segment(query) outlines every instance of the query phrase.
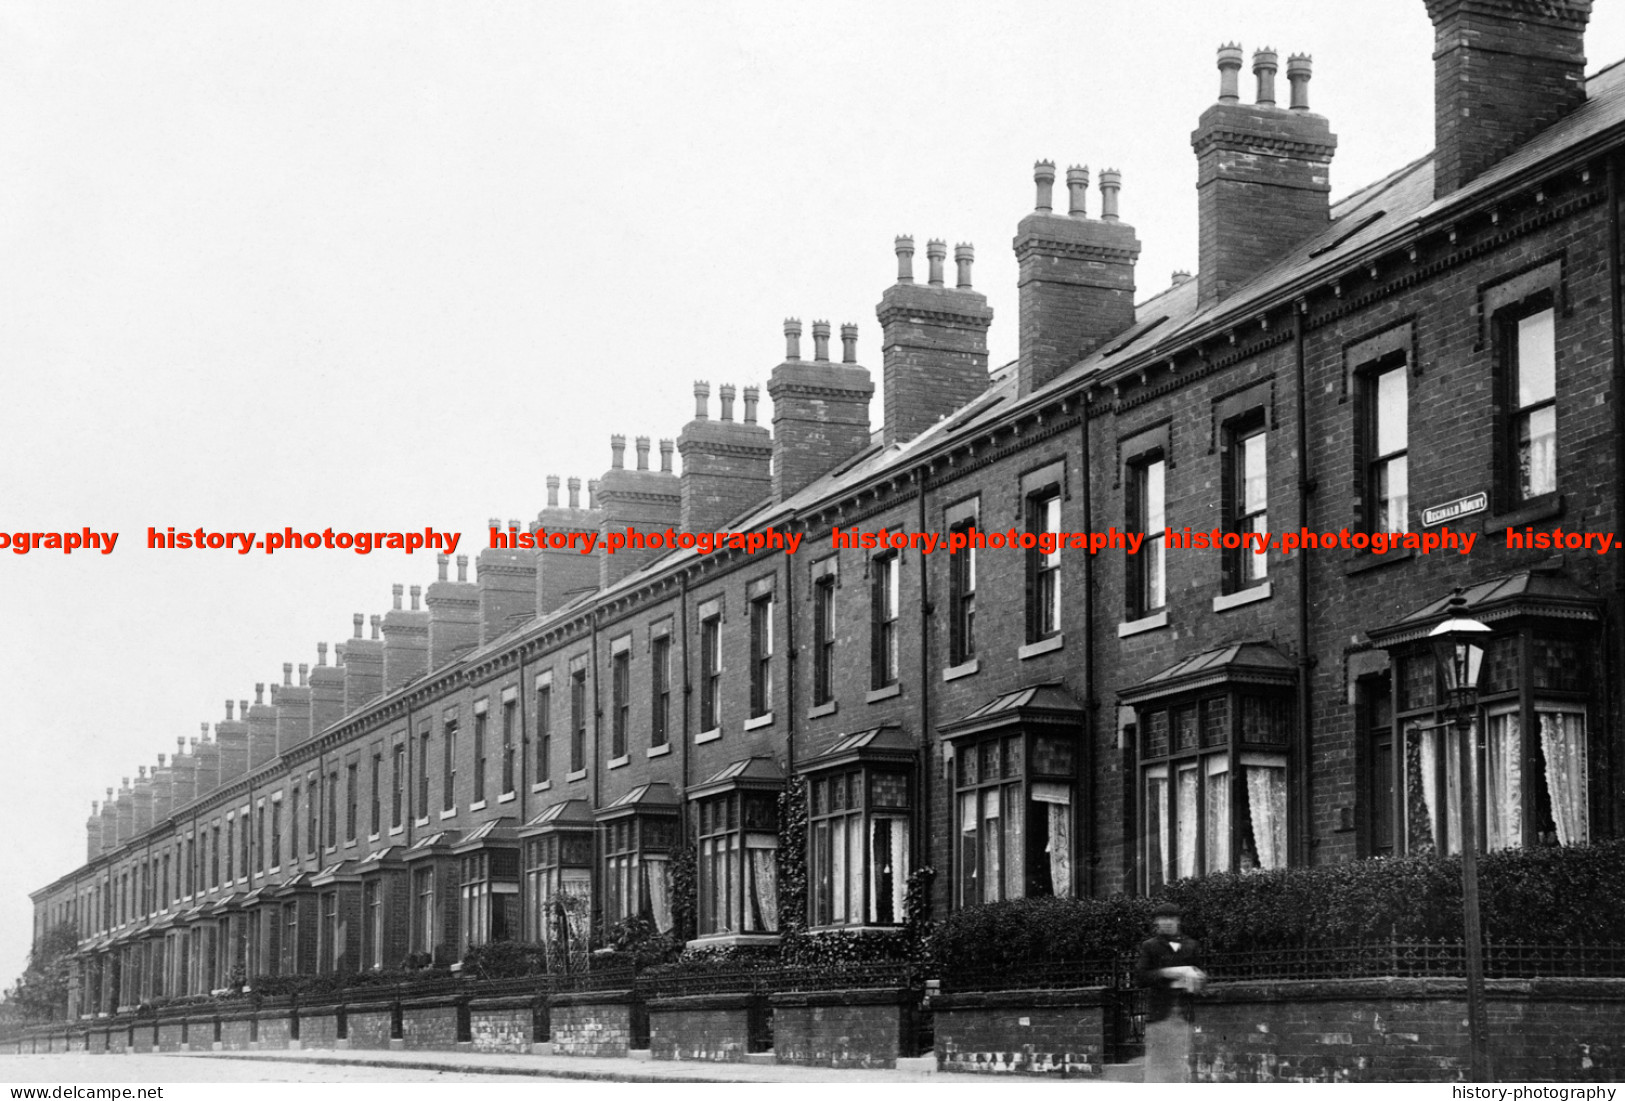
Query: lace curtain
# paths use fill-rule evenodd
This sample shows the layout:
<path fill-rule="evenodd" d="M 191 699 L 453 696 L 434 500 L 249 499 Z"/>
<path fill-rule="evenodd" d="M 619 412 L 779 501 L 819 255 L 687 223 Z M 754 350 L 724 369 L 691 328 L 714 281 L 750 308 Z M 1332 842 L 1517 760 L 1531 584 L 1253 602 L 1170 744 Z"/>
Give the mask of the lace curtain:
<path fill-rule="evenodd" d="M 1487 829 L 1486 846 L 1490 849 L 1521 847 L 1522 841 L 1521 730 L 1517 711 L 1489 715 L 1487 723 L 1486 817 Z"/>
<path fill-rule="evenodd" d="M 753 931 L 774 932 L 778 931 L 778 905 L 776 875 L 777 844 L 770 840 L 761 841 L 753 837 L 747 839 L 748 874 L 750 886 L 750 904 L 747 908 L 747 927 Z"/>
<path fill-rule="evenodd" d="M 673 925 L 670 904 L 669 875 L 669 862 L 666 856 L 649 855 L 644 857 L 643 866 L 650 909 L 657 931 L 664 933 L 669 932 Z"/>
<path fill-rule="evenodd" d="M 1260 869 L 1284 868 L 1286 853 L 1286 792 L 1285 769 L 1281 767 L 1248 765 L 1243 768 L 1247 787 L 1249 812 Z"/>
<path fill-rule="evenodd" d="M 1540 729 L 1541 745 L 1545 760 L 1548 792 L 1559 841 L 1562 845 L 1585 844 L 1589 838 L 1585 717 L 1579 712 L 1538 712 L 1537 717 Z"/>

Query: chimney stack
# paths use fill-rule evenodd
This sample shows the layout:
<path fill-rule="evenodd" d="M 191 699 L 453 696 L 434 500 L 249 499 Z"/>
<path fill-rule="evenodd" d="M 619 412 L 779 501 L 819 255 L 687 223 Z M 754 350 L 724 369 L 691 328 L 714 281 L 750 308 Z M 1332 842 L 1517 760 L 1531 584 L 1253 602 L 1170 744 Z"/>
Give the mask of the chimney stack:
<path fill-rule="evenodd" d="M 428 649 L 429 615 L 417 608 L 420 591 L 416 585 L 412 587 L 412 607 L 410 611 L 401 607 L 402 585 L 393 585 L 394 607 L 383 617 L 383 692 L 388 695 L 428 671 Z"/>
<path fill-rule="evenodd" d="M 955 249 L 957 276 L 955 287 L 945 286 L 944 267 L 947 251 L 945 240 L 931 239 L 927 247 L 930 268 L 927 286 L 900 280 L 884 291 L 876 313 L 882 329 L 883 384 L 885 393 L 883 439 L 887 446 L 908 440 L 982 393 L 988 383 L 988 355 L 986 337 L 993 315 L 985 296 L 972 289 L 973 246 L 961 242 Z"/>
<path fill-rule="evenodd" d="M 229 718 L 215 725 L 215 738 L 221 754 L 221 783 L 228 783 L 248 773 L 251 767 L 250 729 L 248 723 L 248 715 L 244 715 L 241 719 Z"/>
<path fill-rule="evenodd" d="M 708 383 L 700 382 L 695 385 L 696 418 L 683 428 L 675 443 L 684 460 L 684 470 L 679 480 L 681 531 L 721 530 L 728 522 L 769 497 L 772 491 L 771 463 L 773 446 L 771 432 L 755 423 L 758 392 L 752 386 L 744 389 L 745 421 L 737 422 L 731 417 L 735 386 L 721 385 L 722 415 L 717 421 L 704 416 L 703 395 L 709 391 Z M 818 340 L 818 323 L 814 323 L 815 346 Z M 825 324 L 823 340 L 827 346 L 828 329 Z"/>
<path fill-rule="evenodd" d="M 466 558 L 460 559 L 458 581 L 448 580 L 449 557 L 441 554 L 437 560 L 437 580 L 428 587 L 425 600 L 429 616 L 429 669 L 438 669 L 482 642 L 482 626 L 479 586 L 466 581 Z M 530 555 L 526 552 L 519 552 L 518 557 L 522 560 Z"/>
<path fill-rule="evenodd" d="M 1203 113 L 1191 140 L 1198 159 L 1199 239 L 1199 302 L 1205 307 L 1221 300 L 1329 225 L 1329 166 L 1337 144 L 1325 118 L 1307 110 L 1310 58 L 1299 54 L 1289 58 L 1288 73 L 1292 86 L 1292 107 L 1278 107 L 1275 102 L 1276 53 L 1267 47 L 1253 54 L 1258 101 L 1250 105 L 1240 103 L 1237 86 L 1243 49 L 1232 42 L 1218 49 L 1219 99 Z"/>
<path fill-rule="evenodd" d="M 354 636 L 346 643 L 344 668 L 345 678 L 345 713 L 353 712 L 383 692 L 383 649 L 380 637 L 380 621 L 377 615 L 371 616 L 372 638 L 363 637 L 364 616 L 359 612 L 353 616 Z"/>
<path fill-rule="evenodd" d="M 1019 318 L 1018 393 L 1023 396 L 1041 388 L 1073 364 L 1134 324 L 1134 268 L 1140 246 L 1132 228 L 1118 219 L 1119 174 L 1111 171 L 1101 173 L 1101 218 L 1087 218 L 1088 169 L 1076 166 L 1066 173 L 1070 197 L 1066 216 L 1052 210 L 1055 165 L 1046 159 L 1034 167 L 1035 210 L 1020 221 L 1013 244 L 1018 264 Z"/>
<path fill-rule="evenodd" d="M 656 472 L 645 469 L 626 471 L 618 461 L 614 461 L 598 482 L 598 497 L 601 504 L 600 541 L 607 540 L 612 534 L 623 535 L 628 528 L 650 536 L 658 533 L 663 540 L 666 529 L 677 527 L 681 521 L 681 490 L 677 477 L 669 472 Z M 669 549 L 662 546 L 643 549 L 625 548 L 612 554 L 598 553 L 599 587 L 607 587 Z M 619 457 L 615 441 L 623 438 L 612 437 L 612 457 Z"/>
<path fill-rule="evenodd" d="M 774 498 L 784 500 L 869 446 L 869 409 L 874 387 L 868 371 L 855 362 L 852 350 L 857 334 L 853 327 L 847 357 L 839 364 L 799 359 L 800 322 L 793 318 L 785 321 L 786 359 L 772 371 L 767 387 L 774 404 L 771 466 Z M 898 238 L 899 285 L 911 285 L 912 240 Z"/>
<path fill-rule="evenodd" d="M 1435 31 L 1435 197 L 1449 195 L 1505 158 L 1513 150 L 1586 101 L 1584 34 L 1592 10 L 1591 0 L 1425 0 Z"/>
<path fill-rule="evenodd" d="M 599 568 L 595 556 L 580 554 L 579 545 L 568 545 L 572 537 L 598 533 L 603 519 L 601 512 L 581 508 L 579 504 L 580 478 L 571 477 L 568 507 L 559 507 L 551 497 L 549 506 L 538 514 L 536 530 L 543 533 L 546 545 L 538 547 L 534 554 L 532 599 L 535 616 L 545 616 L 584 591 L 597 589 Z M 667 456 L 667 441 L 662 441 L 662 470 L 669 472 L 670 465 Z M 564 545 L 554 546 L 552 541 L 555 537 Z M 697 399 L 703 402 L 696 385 Z"/>
<path fill-rule="evenodd" d="M 504 634 L 517 625 L 533 617 L 535 613 L 536 562 L 534 551 L 511 547 L 507 549 L 486 546 L 476 557 L 476 587 L 478 595 L 479 642 L 488 642 Z M 572 478 L 569 483 L 572 503 L 578 498 L 579 480 Z M 624 451 L 624 437 L 616 436 L 619 445 L 615 458 L 619 462 Z M 518 520 L 512 520 L 508 526 L 509 535 L 518 534 Z M 499 518 L 491 518 L 489 528 L 501 530 L 503 526 Z"/>

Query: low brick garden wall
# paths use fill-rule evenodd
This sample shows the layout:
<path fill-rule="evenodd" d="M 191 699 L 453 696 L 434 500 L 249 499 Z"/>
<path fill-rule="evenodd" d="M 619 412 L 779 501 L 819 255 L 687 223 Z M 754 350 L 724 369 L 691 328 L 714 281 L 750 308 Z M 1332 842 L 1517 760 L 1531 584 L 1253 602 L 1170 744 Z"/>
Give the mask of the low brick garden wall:
<path fill-rule="evenodd" d="M 162 1017 L 159 1022 L 158 1035 L 158 1050 L 164 1052 L 178 1052 L 185 1041 L 187 1023 L 183 1014 L 172 1017 Z"/>
<path fill-rule="evenodd" d="M 531 1053 L 536 1034 L 537 996 L 533 995 L 476 997 L 469 1002 L 471 1040 L 475 1051 L 522 1053 Z"/>
<path fill-rule="evenodd" d="M 1014 990 L 979 993 L 942 994 L 932 1001 L 936 1053 L 940 1070 L 966 1073 L 1098 1075 L 1106 1053 L 1112 991 L 1091 987 L 1067 990 Z"/>
<path fill-rule="evenodd" d="M 389 1048 L 393 1033 L 394 1007 L 392 1001 L 359 1001 L 349 1005 L 347 1011 L 347 1035 L 349 1048 L 380 1050 Z"/>
<path fill-rule="evenodd" d="M 774 1049 L 778 1063 L 845 1068 L 893 1068 L 899 1056 L 912 1057 L 913 1020 L 917 1010 L 918 994 L 905 988 L 869 989 L 781 993 L 768 996 L 773 1015 Z"/>
<path fill-rule="evenodd" d="M 258 1042 L 262 1050 L 286 1050 L 293 1035 L 294 1010 L 291 1001 L 285 999 L 263 1002 L 257 1011 L 257 1024 Z"/>
<path fill-rule="evenodd" d="M 1196 1008 L 1195 1077 L 1202 1081 L 1247 1082 L 1306 1081 L 1456 1081 L 1466 1078 L 1470 1061 L 1466 1024 L 1465 982 L 1434 978 L 1214 983 Z M 1492 1078 L 1498 1081 L 1618 1081 L 1625 1077 L 1625 979 L 1550 979 L 1542 980 L 1489 980 L 1486 985 Z"/>
<path fill-rule="evenodd" d="M 631 1048 L 635 994 L 630 990 L 555 994 L 550 1000 L 551 1036 L 554 1054 L 593 1056 L 624 1057 Z"/>
<path fill-rule="evenodd" d="M 236 1051 L 247 1051 L 256 1034 L 255 1013 L 251 1007 L 222 1012 L 219 1017 L 219 1041 L 223 1050 Z"/>
<path fill-rule="evenodd" d="M 325 1005 L 299 1009 L 299 1026 L 301 1047 L 305 1049 L 330 1049 L 336 1047 L 339 1036 L 338 1023 L 342 1007 L 338 1005 Z"/>
<path fill-rule="evenodd" d="M 460 1037 L 459 1021 L 463 1002 L 459 997 L 442 996 L 403 1001 L 402 1016 L 402 1032 L 403 1046 L 409 1049 L 455 1050 Z"/>
<path fill-rule="evenodd" d="M 744 993 L 683 996 L 651 999 L 648 1004 L 651 1055 L 655 1059 L 730 1062 L 742 1062 L 748 1052 L 757 1049 L 752 1041 L 759 1038 L 761 1049 L 766 1049 L 768 1008 L 764 996 Z"/>

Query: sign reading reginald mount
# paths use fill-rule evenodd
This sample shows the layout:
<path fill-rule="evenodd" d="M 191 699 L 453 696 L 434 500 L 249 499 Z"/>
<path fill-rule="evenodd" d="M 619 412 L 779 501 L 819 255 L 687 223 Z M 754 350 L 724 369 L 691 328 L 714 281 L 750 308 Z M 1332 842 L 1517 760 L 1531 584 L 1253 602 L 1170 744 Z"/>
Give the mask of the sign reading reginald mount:
<path fill-rule="evenodd" d="M 1446 503 L 1425 508 L 1422 514 L 1424 527 L 1432 527 L 1451 520 L 1485 511 L 1487 507 L 1487 493 L 1480 492 Z"/>

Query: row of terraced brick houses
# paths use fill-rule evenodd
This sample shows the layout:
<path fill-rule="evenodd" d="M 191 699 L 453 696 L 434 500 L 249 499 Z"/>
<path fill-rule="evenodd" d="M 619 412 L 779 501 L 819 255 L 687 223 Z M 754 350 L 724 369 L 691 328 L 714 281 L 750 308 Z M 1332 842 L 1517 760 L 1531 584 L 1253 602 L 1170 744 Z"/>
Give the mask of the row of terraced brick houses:
<path fill-rule="evenodd" d="M 1258 52 L 1245 103 L 1240 48 L 1219 50 L 1219 95 L 1194 130 L 1201 270 L 1135 305 L 1137 237 L 1119 213 L 1121 176 L 1037 166 L 1035 208 L 1017 224 L 1019 360 L 990 372 L 985 340 L 993 315 L 972 285 L 972 249 L 930 241 L 919 279 L 912 240 L 897 240 L 898 280 L 879 296 L 885 424 L 871 431 L 872 373 L 857 362 L 857 327 L 813 324 L 786 323 L 787 357 L 771 371 L 772 429 L 757 423 L 758 391 L 696 385 L 696 414 L 651 462 L 648 437 L 619 438 L 585 505 L 575 478 L 562 505 L 556 477 L 537 520 L 505 533 L 773 531 L 801 535 L 799 551 L 486 549 L 409 597 L 316 660 L 123 781 L 89 817 L 86 862 L 34 893 L 37 934 L 70 921 L 80 936 L 72 1014 L 95 1014 L 265 975 L 401 967 L 503 939 L 576 942 L 639 913 L 672 927 L 675 864 L 692 852 L 697 944 L 770 942 L 778 932 L 779 793 L 807 783 L 808 922 L 813 929 L 875 930 L 900 923 L 910 872 L 935 867 L 934 912 L 1024 896 L 1151 892 L 1176 877 L 1454 848 L 1460 781 L 1427 636 L 1456 588 L 1493 631 L 1481 699 L 1482 836 L 1491 847 L 1580 843 L 1621 832 L 1621 558 L 1567 545 L 1567 532 L 1616 532 L 1621 518 L 1620 214 L 1625 68 L 1583 77 L 1588 1 L 1427 0 L 1437 31 L 1437 150 L 1331 206 L 1327 179 L 1336 144 L 1327 119 L 1309 110 L 1310 60 Z M 1336 548 L 1261 555 L 1180 547 L 1185 531 L 1475 535 L 1474 552 Z M 951 555 L 836 539 L 850 530 L 979 535 L 979 547 Z M 1023 535 L 1113 530 L 1146 535 L 1140 550 L 1022 549 Z"/>

